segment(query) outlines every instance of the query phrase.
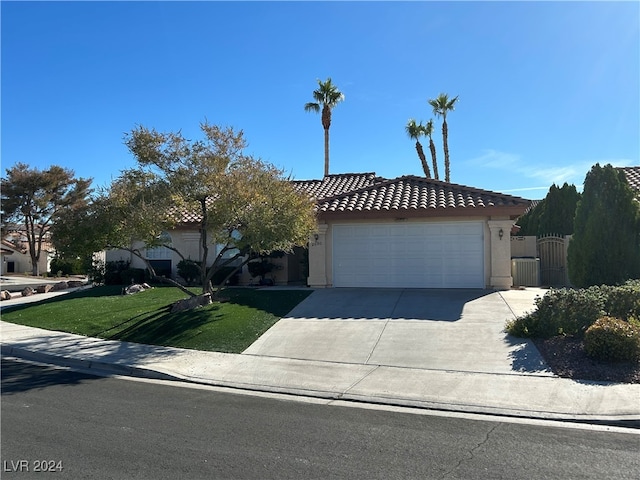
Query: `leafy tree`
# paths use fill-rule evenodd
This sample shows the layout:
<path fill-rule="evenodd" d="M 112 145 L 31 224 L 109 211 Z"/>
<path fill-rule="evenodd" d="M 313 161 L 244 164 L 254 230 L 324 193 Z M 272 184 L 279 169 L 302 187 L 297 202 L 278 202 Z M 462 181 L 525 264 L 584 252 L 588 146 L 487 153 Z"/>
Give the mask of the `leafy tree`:
<path fill-rule="evenodd" d="M 575 212 L 580 196 L 576 189 L 575 185 L 570 185 L 565 182 L 562 187 L 557 187 L 554 183 L 550 188 L 545 198 L 541 201 L 518 220 L 521 235 L 532 235 L 537 236 L 553 233 L 563 235 L 568 235 L 573 234 Z"/>
<path fill-rule="evenodd" d="M 573 284 L 580 287 L 602 284 L 615 285 L 623 282 L 629 278 L 640 278 L 640 207 L 627 183 L 623 172 L 608 165 L 602 167 L 596 163 L 586 176 L 583 194 L 576 211 L 573 238 L 569 245 L 568 260 L 570 278 Z"/>
<path fill-rule="evenodd" d="M 454 110 L 458 100 L 458 96 L 450 99 L 446 93 L 442 93 L 434 99 L 429 99 L 428 103 L 432 106 L 434 115 L 437 117 L 442 117 L 443 121 L 442 127 L 444 156 L 445 176 L 445 181 L 450 183 L 450 164 L 448 144 L 448 126 L 446 121 L 447 113 Z"/>
<path fill-rule="evenodd" d="M 420 137 L 425 134 L 425 128 L 422 123 L 418 124 L 414 119 L 409 119 L 405 128 L 406 132 L 410 139 L 415 140 L 415 146 L 417 153 L 422 165 L 424 173 L 426 178 L 431 178 L 430 168 L 426 160 L 422 145 L 419 140 Z"/>
<path fill-rule="evenodd" d="M 425 134 L 429 137 L 429 147 L 431 155 L 434 174 L 434 178 L 439 181 L 438 167 L 436 157 L 436 150 L 435 145 L 432 138 L 433 132 L 434 127 L 432 118 L 430 119 L 425 126 L 424 129 Z"/>
<path fill-rule="evenodd" d="M 199 226 L 201 256 L 197 261 L 203 293 L 214 293 L 212 281 L 216 273 L 242 259 L 241 264 L 220 281 L 221 286 L 253 254 L 267 254 L 275 250 L 290 251 L 295 245 L 304 245 L 316 225 L 311 200 L 297 192 L 275 167 L 243 154 L 245 142 L 242 132 L 203 123 L 201 129 L 205 136 L 204 140 L 192 141 L 185 139 L 181 133 L 162 133 L 140 126 L 125 136 L 125 143 L 137 160 L 137 167 L 124 172 L 94 203 L 81 225 L 72 220 L 70 224 L 87 233 L 88 245 L 81 248 L 119 248 L 129 251 L 145 261 L 152 278 L 156 275 L 145 254 L 146 248 L 164 246 L 176 252 L 183 261 L 188 259 L 161 234 L 185 222 L 186 217 Z M 212 243 L 224 246 L 212 259 L 210 249 Z"/>
<path fill-rule="evenodd" d="M 313 91 L 314 102 L 307 102 L 304 107 L 305 111 L 311 111 L 317 113 L 321 111 L 321 119 L 324 132 L 324 176 L 329 175 L 329 131 L 331 124 L 332 111 L 338 103 L 344 100 L 344 96 L 332 82 L 330 77 L 324 82 L 318 79 L 318 89 Z"/>
<path fill-rule="evenodd" d="M 22 163 L 18 163 L 12 167 L 6 170 L 6 177 L 1 179 L 2 219 L 3 229 L 12 224 L 24 232 L 27 239 L 28 249 L 31 258 L 33 275 L 39 275 L 39 261 L 41 256 L 43 243 L 48 239 L 51 228 L 63 212 L 81 209 L 87 204 L 91 190 L 91 179 L 74 178 L 74 171 L 54 165 L 45 170 L 32 168 Z"/>

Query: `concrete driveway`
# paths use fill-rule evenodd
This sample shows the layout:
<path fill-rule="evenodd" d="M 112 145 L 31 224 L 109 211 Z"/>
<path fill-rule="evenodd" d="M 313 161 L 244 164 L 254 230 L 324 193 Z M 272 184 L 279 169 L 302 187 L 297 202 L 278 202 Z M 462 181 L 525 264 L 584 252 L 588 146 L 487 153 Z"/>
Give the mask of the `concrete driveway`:
<path fill-rule="evenodd" d="M 505 322 L 533 306 L 536 291 L 518 291 L 403 289 L 375 289 L 342 288 L 316 290 L 247 349 L 243 354 L 319 361 L 482 373 L 552 375 L 532 341 L 508 336 L 504 331 Z"/>

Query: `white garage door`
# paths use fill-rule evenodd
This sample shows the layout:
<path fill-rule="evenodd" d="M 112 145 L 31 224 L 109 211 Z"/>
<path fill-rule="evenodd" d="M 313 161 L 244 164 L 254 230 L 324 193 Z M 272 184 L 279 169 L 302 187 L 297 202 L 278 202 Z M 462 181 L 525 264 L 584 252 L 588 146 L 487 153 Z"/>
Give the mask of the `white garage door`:
<path fill-rule="evenodd" d="M 439 223 L 413 223 L 333 225 L 333 283 L 335 287 L 391 287 L 414 288 L 484 288 L 483 222 L 443 222 Z"/>

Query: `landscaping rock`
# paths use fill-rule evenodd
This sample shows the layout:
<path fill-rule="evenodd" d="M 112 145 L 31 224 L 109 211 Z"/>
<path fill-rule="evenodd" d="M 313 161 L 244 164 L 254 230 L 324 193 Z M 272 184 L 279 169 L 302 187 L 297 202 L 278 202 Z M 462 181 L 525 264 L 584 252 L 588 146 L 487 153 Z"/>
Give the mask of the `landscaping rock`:
<path fill-rule="evenodd" d="M 170 312 L 173 313 L 194 309 L 198 307 L 208 305 L 212 303 L 211 294 L 207 293 L 202 295 L 195 296 L 175 302 L 172 306 Z"/>
<path fill-rule="evenodd" d="M 69 286 L 68 282 L 64 281 L 63 281 L 53 285 L 51 291 L 59 291 L 64 290 L 69 288 Z"/>
<path fill-rule="evenodd" d="M 44 284 L 46 285 L 41 285 L 36 288 L 36 292 L 39 293 L 47 293 L 52 290 L 53 286 L 54 285 L 48 284 Z"/>
<path fill-rule="evenodd" d="M 151 286 L 146 283 L 142 283 L 144 284 L 134 284 L 130 285 L 123 290 L 123 294 L 129 295 L 133 294 L 138 293 L 151 288 Z"/>
<path fill-rule="evenodd" d="M 12 298 L 11 293 L 7 290 L 2 290 L 0 293 L 0 301 L 5 300 L 9 300 Z"/>
<path fill-rule="evenodd" d="M 24 297 L 30 296 L 35 294 L 35 292 L 33 288 L 29 287 L 26 287 L 22 290 L 21 295 Z"/>
<path fill-rule="evenodd" d="M 67 282 L 69 288 L 75 288 L 80 287 L 86 284 L 87 283 L 82 281 L 76 280 L 72 280 Z"/>

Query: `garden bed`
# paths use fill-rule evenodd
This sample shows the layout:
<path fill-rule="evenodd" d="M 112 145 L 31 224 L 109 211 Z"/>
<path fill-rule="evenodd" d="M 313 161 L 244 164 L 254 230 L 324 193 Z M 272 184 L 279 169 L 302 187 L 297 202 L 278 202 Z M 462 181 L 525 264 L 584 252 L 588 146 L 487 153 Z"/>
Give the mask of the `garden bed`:
<path fill-rule="evenodd" d="M 604 362 L 590 358 L 586 353 L 581 339 L 570 336 L 556 336 L 548 339 L 534 338 L 533 341 L 548 365 L 556 375 L 565 378 L 570 378 L 575 380 L 598 381 L 629 383 L 640 383 L 640 362 Z"/>

